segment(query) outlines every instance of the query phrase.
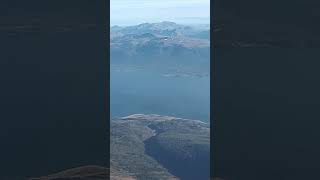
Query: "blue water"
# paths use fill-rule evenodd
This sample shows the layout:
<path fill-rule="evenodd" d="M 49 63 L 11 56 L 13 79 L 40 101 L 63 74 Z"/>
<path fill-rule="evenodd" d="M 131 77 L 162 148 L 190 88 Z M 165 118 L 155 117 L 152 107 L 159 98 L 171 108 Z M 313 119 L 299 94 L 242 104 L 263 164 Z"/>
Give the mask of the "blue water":
<path fill-rule="evenodd" d="M 111 104 L 111 114 L 112 118 L 125 116 L 138 113 L 149 114 L 156 114 L 174 116 L 184 118 L 196 119 L 204 121 L 209 121 L 210 105 L 210 80 L 209 76 L 197 77 L 165 77 L 164 74 L 165 70 L 161 70 L 154 68 L 143 67 L 138 69 L 123 71 L 119 71 L 119 68 L 115 68 L 111 67 L 111 82 L 110 86 Z"/>

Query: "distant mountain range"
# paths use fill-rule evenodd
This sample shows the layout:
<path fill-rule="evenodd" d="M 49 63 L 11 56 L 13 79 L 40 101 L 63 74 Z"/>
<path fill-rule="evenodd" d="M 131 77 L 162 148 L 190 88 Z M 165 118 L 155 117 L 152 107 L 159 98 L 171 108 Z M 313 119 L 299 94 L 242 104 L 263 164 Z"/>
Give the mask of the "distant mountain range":
<path fill-rule="evenodd" d="M 153 34 L 157 36 L 170 36 L 168 37 L 177 36 L 185 36 L 204 39 L 209 39 L 210 37 L 210 29 L 209 25 L 197 25 L 192 26 L 184 25 L 177 24 L 173 22 L 163 21 L 165 22 L 155 23 L 145 23 L 134 26 L 127 26 L 123 27 L 119 26 L 112 26 L 111 29 L 111 40 L 114 34 L 115 35 L 114 33 L 123 34 L 123 35 L 128 34 L 144 34 L 149 33 Z"/>
<path fill-rule="evenodd" d="M 177 24 L 173 22 L 162 22 L 160 23 L 146 23 L 133 26 L 128 26 L 124 27 L 116 26 L 111 27 L 110 40 L 111 62 L 127 61 L 142 62 L 164 62 L 165 60 L 170 61 L 180 61 L 201 62 L 209 62 L 210 52 L 210 32 L 209 25 L 190 26 Z"/>

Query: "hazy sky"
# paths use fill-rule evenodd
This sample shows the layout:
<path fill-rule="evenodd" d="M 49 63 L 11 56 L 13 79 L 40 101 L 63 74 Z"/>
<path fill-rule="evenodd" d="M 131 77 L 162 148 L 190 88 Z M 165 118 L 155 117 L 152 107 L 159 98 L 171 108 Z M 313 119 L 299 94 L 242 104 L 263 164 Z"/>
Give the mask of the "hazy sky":
<path fill-rule="evenodd" d="M 173 21 L 179 23 L 183 23 L 187 24 L 192 23 L 198 23 L 202 24 L 205 23 L 209 23 L 210 11 L 210 0 L 111 0 L 111 10 L 110 8 L 111 16 L 111 25 L 129 25 L 142 23 L 147 22 Z"/>

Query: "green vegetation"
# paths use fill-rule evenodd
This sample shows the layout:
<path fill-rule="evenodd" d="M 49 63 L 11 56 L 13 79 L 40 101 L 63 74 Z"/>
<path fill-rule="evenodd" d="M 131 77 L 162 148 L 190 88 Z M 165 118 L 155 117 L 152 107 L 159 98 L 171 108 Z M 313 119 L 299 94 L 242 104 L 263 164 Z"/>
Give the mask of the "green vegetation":
<path fill-rule="evenodd" d="M 152 136 L 153 134 L 151 129 L 146 126 L 142 123 L 131 122 L 129 121 L 127 122 L 119 120 L 120 121 L 111 121 L 111 153 L 110 155 L 111 159 L 110 163 L 112 168 L 117 170 L 122 173 L 122 175 L 135 177 L 140 180 L 166 179 L 174 178 L 163 166 L 162 166 L 155 160 L 151 157 L 145 154 L 144 140 Z M 111 170 L 111 176 L 113 173 Z"/>
<path fill-rule="evenodd" d="M 133 118 L 121 120 L 113 120 L 111 123 L 111 167 L 121 171 L 124 175 L 136 177 L 138 179 L 170 179 L 176 176 L 180 179 L 191 179 L 204 180 L 209 178 L 209 162 L 210 150 L 209 125 L 200 121 L 188 120 L 178 118 L 152 115 L 145 115 L 145 117 Z"/>

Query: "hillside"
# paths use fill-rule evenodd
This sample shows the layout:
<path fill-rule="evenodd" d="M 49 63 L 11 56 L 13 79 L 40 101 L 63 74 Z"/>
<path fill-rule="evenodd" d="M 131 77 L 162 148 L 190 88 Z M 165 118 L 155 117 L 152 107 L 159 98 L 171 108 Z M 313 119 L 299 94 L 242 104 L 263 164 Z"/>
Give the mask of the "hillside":
<path fill-rule="evenodd" d="M 115 119 L 111 121 L 111 137 L 110 171 L 106 168 L 98 166 L 85 166 L 71 169 L 50 175 L 37 178 L 31 178 L 28 180 L 72 180 L 76 179 L 95 180 L 104 180 L 110 178 L 112 180 L 158 180 L 162 179 L 171 180 L 206 180 L 209 178 L 210 166 L 209 161 L 210 149 L 209 125 L 200 121 L 179 118 L 167 116 L 138 114 L 134 114 L 123 118 Z"/>
<path fill-rule="evenodd" d="M 209 178 L 209 162 L 210 150 L 209 125 L 200 121 L 177 118 L 165 116 L 137 114 L 111 121 L 111 168 L 120 169 L 127 175 L 133 176 L 140 180 L 147 179 L 198 179 L 200 180 Z"/>

